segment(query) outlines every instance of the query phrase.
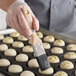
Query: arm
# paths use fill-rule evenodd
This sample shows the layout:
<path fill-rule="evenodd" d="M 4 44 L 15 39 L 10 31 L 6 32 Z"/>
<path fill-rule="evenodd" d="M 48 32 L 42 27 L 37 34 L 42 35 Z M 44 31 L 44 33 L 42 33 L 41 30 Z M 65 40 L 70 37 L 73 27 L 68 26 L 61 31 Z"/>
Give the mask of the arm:
<path fill-rule="evenodd" d="M 5 11 L 7 11 L 10 5 L 15 1 L 17 0 L 0 0 L 0 8 L 4 10 Z"/>
<path fill-rule="evenodd" d="M 32 25 L 34 29 L 34 30 L 38 30 L 39 28 L 39 22 L 33 13 L 31 9 L 28 5 L 24 0 L 0 0 L 0 8 L 7 12 L 6 19 L 7 25 L 8 25 L 13 28 L 17 31 L 22 35 L 28 38 L 32 35 L 32 30 L 31 30 L 29 25 L 27 21 L 24 16 L 22 9 L 23 6 L 25 6 L 28 11 L 30 11 L 32 19 L 33 19 L 33 24 Z"/>

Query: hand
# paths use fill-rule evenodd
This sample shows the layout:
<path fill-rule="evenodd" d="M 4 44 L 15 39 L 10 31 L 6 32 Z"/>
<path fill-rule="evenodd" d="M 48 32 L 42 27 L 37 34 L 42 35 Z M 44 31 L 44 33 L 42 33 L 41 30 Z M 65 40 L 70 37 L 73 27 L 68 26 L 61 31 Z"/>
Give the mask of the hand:
<path fill-rule="evenodd" d="M 33 27 L 35 31 L 36 29 L 36 32 L 39 28 L 39 21 L 38 20 L 33 13 L 28 5 L 24 2 L 17 1 L 15 2 L 9 7 L 6 17 L 6 21 L 8 25 L 18 31 L 19 33 L 27 38 L 30 38 L 31 34 L 32 36 L 32 32 L 31 28 L 30 28 L 28 23 L 23 14 L 22 10 L 22 6 L 24 6 L 24 4 L 27 8 L 29 12 L 30 10 L 33 21 Z"/>

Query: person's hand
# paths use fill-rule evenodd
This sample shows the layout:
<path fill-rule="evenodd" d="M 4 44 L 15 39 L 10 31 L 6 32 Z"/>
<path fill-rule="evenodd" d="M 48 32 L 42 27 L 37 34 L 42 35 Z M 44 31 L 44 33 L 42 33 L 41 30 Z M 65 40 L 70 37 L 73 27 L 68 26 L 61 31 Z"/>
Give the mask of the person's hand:
<path fill-rule="evenodd" d="M 30 38 L 30 37 L 32 34 L 32 30 L 31 30 L 27 21 L 24 16 L 23 12 L 22 11 L 22 6 L 24 6 L 24 4 L 27 8 L 29 12 L 30 10 L 33 21 L 33 27 L 35 31 L 36 29 L 36 32 L 39 28 L 39 21 L 38 20 L 33 13 L 28 5 L 24 2 L 17 1 L 15 2 L 9 7 L 6 17 L 6 21 L 8 25 L 16 30 L 22 35 L 28 38 Z"/>

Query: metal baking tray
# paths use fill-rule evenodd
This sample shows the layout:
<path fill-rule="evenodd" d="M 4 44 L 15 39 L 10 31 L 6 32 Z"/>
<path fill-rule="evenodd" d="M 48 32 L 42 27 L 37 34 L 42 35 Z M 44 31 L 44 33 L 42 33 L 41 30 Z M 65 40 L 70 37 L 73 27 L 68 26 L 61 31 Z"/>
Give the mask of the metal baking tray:
<path fill-rule="evenodd" d="M 69 38 L 48 31 L 49 31 L 42 28 L 40 29 L 40 32 L 42 32 L 45 38 L 46 35 L 51 35 L 55 37 L 55 39 L 61 39 L 65 41 L 66 45 L 64 47 L 60 47 L 64 49 L 64 53 L 60 55 L 53 54 L 50 52 L 50 49 L 44 51 L 46 51 L 47 56 L 54 55 L 58 56 L 62 62 L 63 60 L 68 60 L 68 59 L 66 59 L 64 58 L 64 55 L 67 51 L 65 51 L 66 50 L 66 47 L 68 44 L 70 44 L 70 43 L 74 43 L 75 45 L 76 41 Z M 53 76 L 53 74 L 52 75 L 43 75 L 43 74 L 41 74 L 38 72 L 38 68 L 29 68 L 27 64 L 28 62 L 25 63 L 17 62 L 17 61 L 15 61 L 15 57 L 8 57 L 8 56 L 4 56 L 3 52 L 2 53 L 0 53 L 0 56 L 1 58 L 5 58 L 11 61 L 13 64 L 18 64 L 21 65 L 22 67 L 24 67 L 24 70 L 29 70 L 35 73 L 35 76 Z M 60 65 L 60 62 L 56 64 L 51 64 L 52 67 L 54 68 L 54 73 L 61 70 L 63 70 L 63 71 L 67 72 L 68 76 L 75 76 L 75 70 L 76 70 L 76 60 L 69 60 L 72 61 L 75 67 L 75 68 L 71 70 L 64 70 L 60 68 L 59 64 Z M 8 67 L 0 67 L 0 72 L 6 76 L 20 76 L 20 73 L 14 74 L 13 73 L 9 73 L 7 69 L 8 69 Z M 12 32 L 11 29 L 5 30 L 4 33 L 2 31 L 0 33 L 2 32 L 2 34 L 5 34 L 6 36 L 9 36 L 10 33 L 16 31 L 12 29 Z M 26 54 L 29 56 L 29 59 L 33 59 L 33 58 L 36 58 L 33 56 L 33 53 L 25 53 Z M 20 50 L 20 51 L 17 51 L 17 53 L 24 53 L 21 51 L 21 49 L 18 49 L 18 48 L 13 48 L 17 50 Z M 52 46 L 52 48 L 55 47 L 52 43 L 49 44 Z M 13 46 L 8 45 L 9 48 Z M 14 39 L 15 41 L 18 40 L 16 38 Z M 8 31 L 5 33 L 5 31 Z M 28 45 L 28 42 L 25 45 L 27 44 Z M 25 42 L 22 42 L 25 43 Z M 43 40 L 43 39 L 42 39 Z M 44 41 L 43 42 L 44 42 Z M 12 61 L 11 60 L 12 60 Z"/>

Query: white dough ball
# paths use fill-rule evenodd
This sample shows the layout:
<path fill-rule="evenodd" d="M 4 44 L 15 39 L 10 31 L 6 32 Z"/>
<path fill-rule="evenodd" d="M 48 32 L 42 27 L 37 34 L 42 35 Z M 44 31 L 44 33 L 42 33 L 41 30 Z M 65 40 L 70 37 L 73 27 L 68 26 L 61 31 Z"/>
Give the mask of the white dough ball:
<path fill-rule="evenodd" d="M 37 34 L 39 38 L 43 38 L 43 34 L 41 32 L 37 32 Z"/>
<path fill-rule="evenodd" d="M 67 46 L 67 50 L 74 51 L 76 51 L 76 44 L 71 44 Z"/>
<path fill-rule="evenodd" d="M 4 35 L 0 35 L 0 40 L 3 40 L 4 39 Z"/>
<path fill-rule="evenodd" d="M 74 52 L 67 52 L 64 56 L 64 58 L 69 59 L 76 59 L 76 53 Z"/>
<path fill-rule="evenodd" d="M 63 69 L 73 69 L 74 67 L 73 63 L 70 61 L 66 60 L 62 62 L 61 61 L 60 67 Z"/>
<path fill-rule="evenodd" d="M 53 55 L 48 57 L 48 61 L 51 63 L 59 63 L 60 61 L 60 59 L 56 56 Z"/>
<path fill-rule="evenodd" d="M 50 44 L 48 43 L 43 43 L 44 49 L 50 49 Z"/>
<path fill-rule="evenodd" d="M 32 72 L 27 70 L 28 71 L 23 71 L 20 76 L 34 76 L 36 75 Z"/>
<path fill-rule="evenodd" d="M 28 39 L 21 35 L 18 37 L 18 40 L 24 41 L 28 41 Z"/>
<path fill-rule="evenodd" d="M 4 51 L 8 49 L 8 46 L 5 44 L 0 44 L 0 51 Z"/>
<path fill-rule="evenodd" d="M 52 76 L 67 76 L 69 75 L 65 72 L 63 71 L 59 71 L 57 72 Z"/>
<path fill-rule="evenodd" d="M 12 41 L 14 41 L 12 37 L 6 37 L 3 39 L 3 43 L 5 43 L 10 44 L 14 42 Z"/>
<path fill-rule="evenodd" d="M 13 64 L 9 66 L 8 71 L 11 73 L 18 73 L 22 72 L 23 69 L 22 68 L 20 65 Z"/>
<path fill-rule="evenodd" d="M 17 54 L 15 49 L 9 48 L 11 49 L 7 49 L 4 53 L 4 55 L 9 56 L 16 56 L 16 54 Z"/>
<path fill-rule="evenodd" d="M 33 67 L 38 68 L 39 66 L 39 65 L 36 59 L 31 59 L 30 61 L 29 59 L 28 65 L 29 67 Z"/>
<path fill-rule="evenodd" d="M 0 66 L 9 66 L 10 65 L 10 61 L 6 59 L 0 59 Z"/>
<path fill-rule="evenodd" d="M 26 46 L 24 46 L 22 50 L 24 51 L 22 52 L 33 52 L 33 50 L 32 46 L 28 45 Z"/>
<path fill-rule="evenodd" d="M 52 67 L 49 68 L 43 71 L 40 70 L 42 69 L 39 69 L 39 73 L 47 75 L 49 74 L 53 74 L 54 70 Z"/>
<path fill-rule="evenodd" d="M 55 40 L 53 44 L 56 46 L 65 46 L 65 42 L 63 40 L 57 39 L 59 40 Z"/>
<path fill-rule="evenodd" d="M 20 54 L 16 56 L 16 61 L 23 62 L 29 61 L 28 60 L 28 56 L 25 54 Z"/>
<path fill-rule="evenodd" d="M 16 48 L 20 48 L 24 47 L 24 44 L 20 41 L 16 41 L 12 43 L 12 46 Z"/>
<path fill-rule="evenodd" d="M 10 36 L 15 37 L 19 37 L 21 35 L 17 32 L 12 32 L 10 35 Z"/>
<path fill-rule="evenodd" d="M 55 47 L 51 49 L 51 52 L 55 54 L 63 54 L 63 49 L 59 47 Z"/>
<path fill-rule="evenodd" d="M 50 36 L 45 36 L 44 39 L 44 41 L 49 42 L 54 42 L 54 40 L 55 40 L 53 36 L 49 35 Z"/>

